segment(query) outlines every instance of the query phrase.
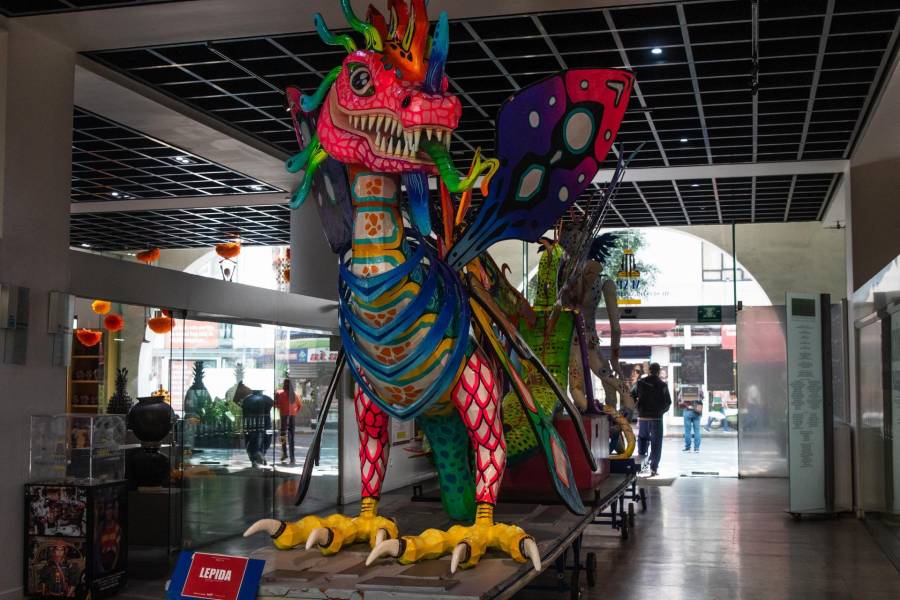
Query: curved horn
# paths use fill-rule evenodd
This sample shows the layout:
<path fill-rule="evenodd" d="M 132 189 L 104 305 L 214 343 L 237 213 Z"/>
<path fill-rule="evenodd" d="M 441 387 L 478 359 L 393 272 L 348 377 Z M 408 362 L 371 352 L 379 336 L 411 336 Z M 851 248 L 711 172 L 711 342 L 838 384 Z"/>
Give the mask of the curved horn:
<path fill-rule="evenodd" d="M 335 35 L 329 30 L 321 14 L 316 13 L 313 18 L 316 31 L 320 38 L 325 44 L 332 45 L 338 45 L 343 46 L 345 50 L 348 54 L 357 50 L 356 44 L 351 37 L 345 34 Z"/>
<path fill-rule="evenodd" d="M 359 19 L 354 13 L 349 0 L 341 0 L 341 8 L 349 25 L 356 31 L 363 34 L 366 40 L 366 48 L 380 52 L 383 50 L 382 42 L 380 34 L 374 26 Z"/>
<path fill-rule="evenodd" d="M 424 84 L 424 91 L 427 93 L 440 93 L 449 49 L 449 33 L 448 18 L 446 12 L 442 11 L 439 16 L 432 40 L 431 50 L 428 63 Z"/>

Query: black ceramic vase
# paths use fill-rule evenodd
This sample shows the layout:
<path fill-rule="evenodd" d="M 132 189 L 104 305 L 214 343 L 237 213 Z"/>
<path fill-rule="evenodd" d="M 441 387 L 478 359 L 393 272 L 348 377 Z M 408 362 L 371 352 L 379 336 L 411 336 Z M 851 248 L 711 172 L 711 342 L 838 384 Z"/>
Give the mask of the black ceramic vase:
<path fill-rule="evenodd" d="M 151 486 L 156 487 L 166 485 L 169 480 L 170 463 L 168 457 L 158 451 L 159 442 L 170 432 L 175 415 L 174 412 L 161 395 L 138 398 L 138 403 L 132 407 L 127 416 L 127 425 L 142 443 L 140 449 L 131 453 L 128 463 L 128 478 L 131 487 Z"/>
<path fill-rule="evenodd" d="M 127 416 L 127 425 L 142 443 L 159 443 L 170 431 L 174 420 L 174 412 L 161 396 L 138 397 L 138 403 L 131 408 Z"/>

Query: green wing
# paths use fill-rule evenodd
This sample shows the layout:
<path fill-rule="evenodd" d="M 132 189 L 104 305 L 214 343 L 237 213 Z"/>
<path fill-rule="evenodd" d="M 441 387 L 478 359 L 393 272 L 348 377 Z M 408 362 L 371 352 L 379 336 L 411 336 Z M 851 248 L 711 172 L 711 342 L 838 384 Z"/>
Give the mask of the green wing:
<path fill-rule="evenodd" d="M 581 499 L 567 453 L 565 444 L 552 424 L 550 417 L 534 399 L 528 388 L 522 380 L 490 326 L 493 321 L 510 340 L 519 354 L 534 365 L 548 381 L 549 385 L 565 405 L 572 406 L 575 412 L 573 418 L 583 446 L 592 468 L 597 469 L 594 460 L 586 441 L 580 415 L 546 369 L 523 342 L 516 331 L 492 302 L 490 296 L 477 280 L 469 275 L 468 280 L 475 322 L 488 341 L 494 354 L 500 363 L 520 401 L 542 449 L 557 492 L 570 511 L 581 516 L 588 512 Z"/>

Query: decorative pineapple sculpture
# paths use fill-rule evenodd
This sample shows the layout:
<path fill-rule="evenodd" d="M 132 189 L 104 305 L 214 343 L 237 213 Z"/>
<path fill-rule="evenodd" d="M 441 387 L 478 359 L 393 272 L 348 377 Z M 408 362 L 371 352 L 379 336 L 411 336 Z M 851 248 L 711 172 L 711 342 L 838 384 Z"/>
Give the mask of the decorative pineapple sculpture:
<path fill-rule="evenodd" d="M 196 361 L 194 365 L 193 372 L 194 379 L 192 384 L 185 396 L 184 410 L 186 414 L 191 414 L 197 416 L 202 416 L 209 408 L 213 400 L 203 381 L 204 375 L 204 361 Z"/>
<path fill-rule="evenodd" d="M 133 399 L 127 393 L 127 378 L 128 372 L 126 368 L 122 368 L 117 370 L 115 382 L 115 393 L 111 396 L 107 406 L 107 414 L 127 414 L 132 405 Z"/>

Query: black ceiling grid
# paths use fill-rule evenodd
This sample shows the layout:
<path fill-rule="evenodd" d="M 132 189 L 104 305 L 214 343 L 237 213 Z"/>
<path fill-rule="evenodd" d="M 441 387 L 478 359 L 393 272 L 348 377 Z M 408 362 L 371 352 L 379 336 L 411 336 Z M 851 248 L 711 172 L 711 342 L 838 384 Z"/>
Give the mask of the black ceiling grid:
<path fill-rule="evenodd" d="M 468 146 L 481 146 L 489 154 L 494 152 L 493 118 L 503 100 L 517 89 L 566 68 L 622 67 L 624 56 L 636 74 L 651 119 L 638 109 L 629 112 L 617 139 L 628 149 L 650 140 L 632 165 L 642 166 L 677 165 L 747 162 L 753 160 L 752 96 L 750 92 L 751 10 L 747 0 L 715 0 L 698 2 L 456 20 L 451 23 L 451 47 L 448 72 L 464 103 L 464 116 L 452 149 L 459 159 L 471 155 Z M 762 2 L 759 20 L 760 84 L 758 100 L 757 162 L 844 157 L 855 123 L 895 29 L 900 5 L 891 1 L 819 0 L 799 2 Z M 296 151 L 278 90 L 290 83 L 311 91 L 326 71 L 340 62 L 344 53 L 324 45 L 313 32 L 291 35 L 98 52 L 91 56 L 289 152 Z M 651 126 L 658 132 L 659 144 L 652 139 Z"/>
<path fill-rule="evenodd" d="M 0 14 L 11 17 L 26 16 L 42 14 L 124 7 L 162 3 L 192 1 L 190 0 L 0 0 Z"/>
<path fill-rule="evenodd" d="M 249 207 L 204 208 L 102 213 L 78 213 L 71 215 L 70 244 L 74 247 L 84 247 L 96 251 L 114 251 L 139 250 L 152 247 L 167 248 L 211 247 L 238 235 L 243 245 L 288 245 L 290 238 L 290 209 L 285 205 L 261 205 Z"/>
<path fill-rule="evenodd" d="M 76 107 L 73 118 L 73 145 L 71 198 L 73 202 L 89 202 L 112 201 L 152 198 L 269 193 L 284 191 L 275 187 L 171 145 L 101 116 Z"/>

